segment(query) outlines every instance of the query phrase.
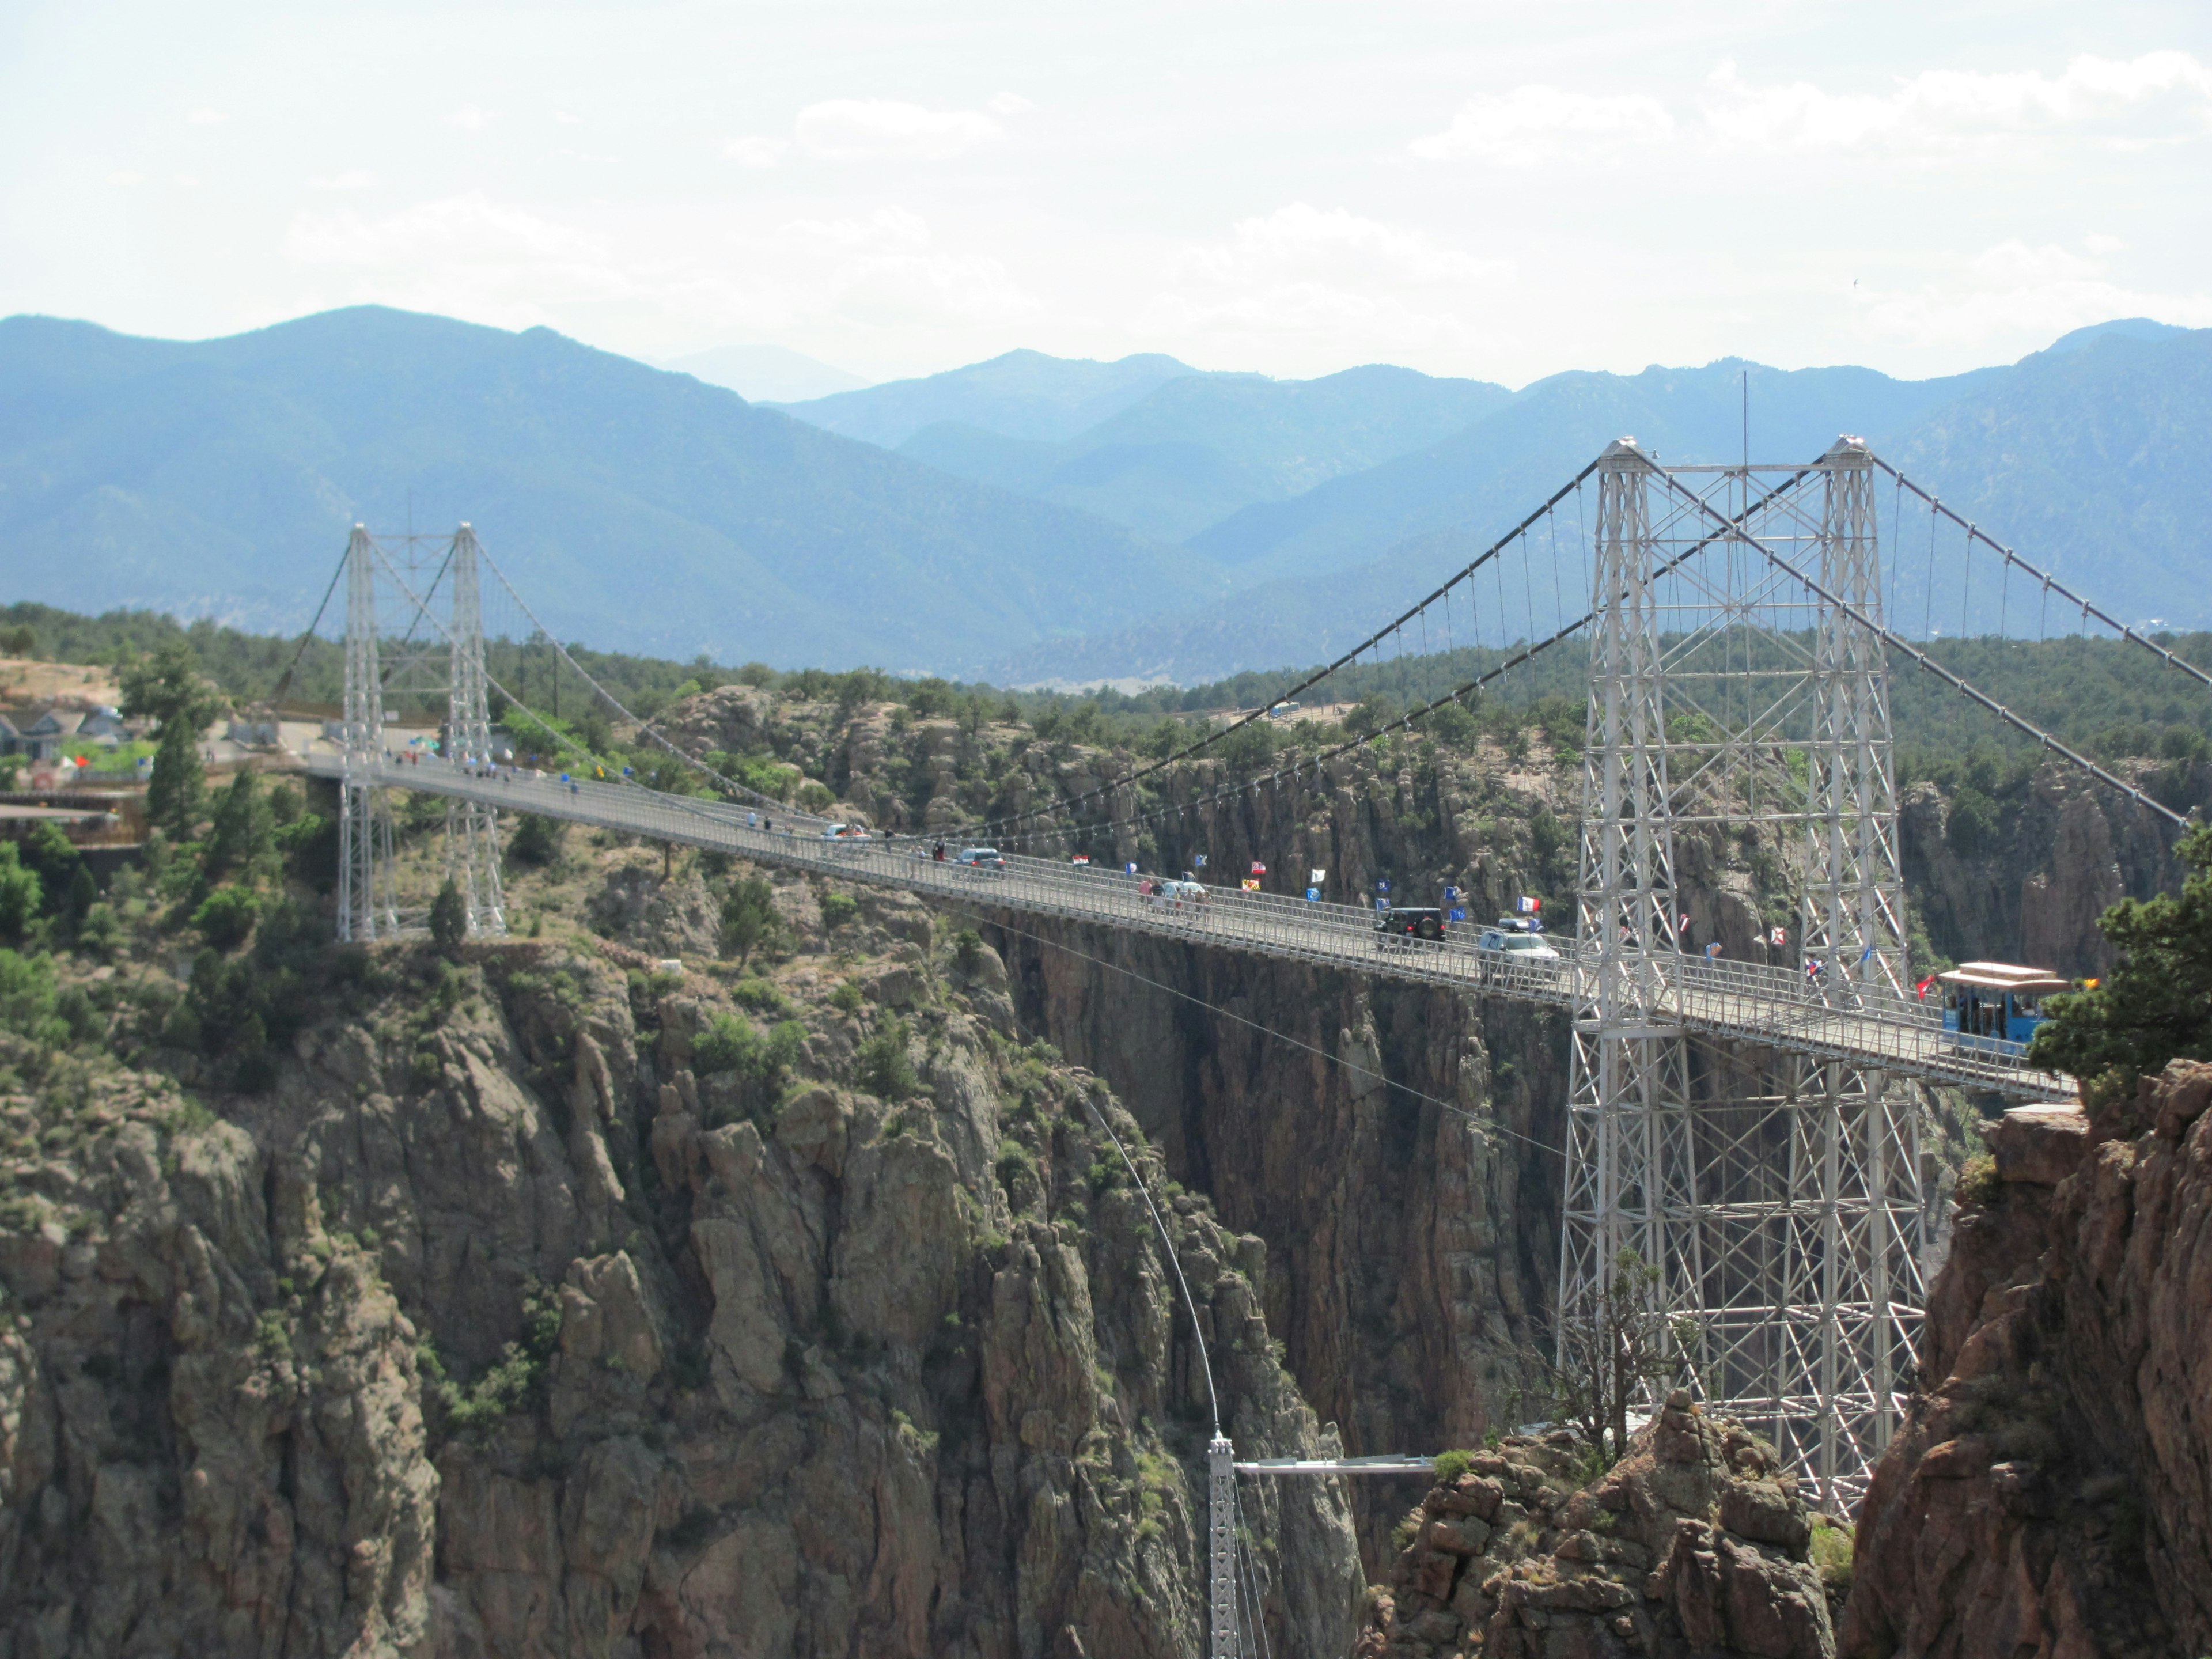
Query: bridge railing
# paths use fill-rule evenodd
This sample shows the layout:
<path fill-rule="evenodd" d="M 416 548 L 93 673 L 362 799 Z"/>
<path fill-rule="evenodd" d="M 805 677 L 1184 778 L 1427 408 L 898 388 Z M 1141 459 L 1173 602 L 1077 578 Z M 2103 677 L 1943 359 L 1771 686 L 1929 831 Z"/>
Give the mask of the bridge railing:
<path fill-rule="evenodd" d="M 1559 959 L 1529 961 L 1531 953 L 1477 950 L 1474 923 L 1436 942 L 1380 933 L 1374 912 L 1363 907 L 1210 886 L 1202 899 L 1145 889 L 1158 878 L 1012 854 L 1000 871 L 934 860 L 928 840 L 900 836 L 824 840 L 817 817 L 772 814 L 706 798 L 664 794 L 633 784 L 428 761 L 382 766 L 376 781 L 740 855 L 986 907 L 1015 908 L 1345 968 L 1365 965 L 1387 976 L 1464 987 L 1577 1009 L 1592 1005 L 1601 973 L 1626 974 L 1626 990 L 1656 1014 L 1695 1026 L 1855 1061 L 1887 1060 L 1903 1069 L 1996 1087 L 2055 1093 L 2057 1085 L 2027 1071 L 2020 1047 L 1943 1031 L 1940 1011 L 1835 969 L 1814 978 L 1791 966 L 1661 953 L 1602 953 L 1581 939 L 1545 935 Z M 310 763 L 319 772 L 341 770 L 336 759 Z"/>

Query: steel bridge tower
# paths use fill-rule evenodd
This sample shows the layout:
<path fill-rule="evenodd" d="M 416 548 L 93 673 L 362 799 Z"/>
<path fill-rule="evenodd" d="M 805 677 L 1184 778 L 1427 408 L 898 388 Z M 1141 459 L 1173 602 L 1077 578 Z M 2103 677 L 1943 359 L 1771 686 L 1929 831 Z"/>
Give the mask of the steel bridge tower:
<path fill-rule="evenodd" d="M 363 525 L 354 526 L 345 556 L 347 591 L 345 678 L 343 709 L 344 767 L 341 783 L 340 863 L 336 934 L 341 941 L 370 941 L 398 930 L 390 819 L 380 789 L 370 781 L 382 755 L 385 733 L 374 596 L 377 551 Z"/>
<path fill-rule="evenodd" d="M 1651 1310 L 1694 1322 L 1698 1386 L 1710 1401 L 1771 1435 L 1835 1512 L 1855 1502 L 1891 1431 L 1922 1306 L 1923 1200 L 1916 1095 L 1875 1068 L 1687 1035 L 1670 1008 L 1657 961 L 1673 956 L 1674 979 L 1693 985 L 1705 963 L 1683 961 L 1677 855 L 1686 838 L 1753 837 L 1797 878 L 1801 961 L 1819 963 L 1818 1000 L 1836 1009 L 1899 991 L 1907 977 L 1886 665 L 1881 639 L 1881 582 L 1870 456 L 1846 438 L 1817 464 L 1819 506 L 1778 491 L 1755 501 L 1747 466 L 1740 510 L 1723 516 L 1674 481 L 1629 439 L 1611 446 L 1600 463 L 1578 900 L 1578 927 L 1597 964 L 1575 1009 L 1560 1278 L 1560 1332 L 1595 1315 L 1627 1250 L 1660 1270 Z M 1784 606 L 1763 553 L 1700 583 L 1687 553 L 1750 547 L 1753 538 L 1814 546 L 1820 584 L 1840 602 Z"/>
<path fill-rule="evenodd" d="M 372 941 L 402 930 L 391 817 L 376 778 L 379 763 L 387 760 L 384 701 L 386 685 L 379 634 L 377 590 L 384 554 L 362 526 L 356 525 L 349 539 L 345 562 L 347 599 L 340 872 L 336 933 L 341 940 Z M 453 584 L 449 618 L 440 620 L 401 575 L 386 568 L 384 574 L 415 620 L 443 638 L 447 720 L 438 764 L 463 769 L 489 764 L 491 752 L 489 687 L 483 641 L 479 544 L 465 522 L 453 538 L 447 566 Z M 476 800 L 455 799 L 447 807 L 444 872 L 463 896 L 471 936 L 498 936 L 506 933 L 495 807 Z M 440 653 L 434 647 L 406 649 L 416 629 L 410 626 L 397 648 L 396 693 L 435 696 Z M 428 668 L 422 678 L 409 678 L 409 669 Z"/>
<path fill-rule="evenodd" d="M 478 545 L 471 526 L 464 521 L 453 539 L 451 566 L 453 589 L 450 645 L 449 710 L 443 758 L 452 765 L 482 767 L 489 764 L 492 746 L 481 616 Z M 447 805 L 445 872 L 464 897 L 470 936 L 501 936 L 506 933 L 495 808 L 476 802 L 455 800 Z"/>

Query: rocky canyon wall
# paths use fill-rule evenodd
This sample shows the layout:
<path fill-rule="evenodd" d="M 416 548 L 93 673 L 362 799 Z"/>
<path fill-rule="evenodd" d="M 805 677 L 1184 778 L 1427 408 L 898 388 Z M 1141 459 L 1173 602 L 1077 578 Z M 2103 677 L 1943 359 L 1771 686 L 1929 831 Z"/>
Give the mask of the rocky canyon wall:
<path fill-rule="evenodd" d="M 1881 1462 L 1862 1515 L 1852 1588 L 1838 1651 L 1869 1659 L 2010 1659 L 2025 1653 L 2075 1659 L 2203 1653 L 2212 1642 L 2212 1066 L 2178 1060 L 2134 1093 L 2093 1102 L 2091 1115 L 2059 1108 L 2016 1109 L 1992 1134 L 1993 1164 L 1966 1188 L 1950 1261 L 1934 1286 L 1920 1368 L 1924 1394 Z"/>
<path fill-rule="evenodd" d="M 0 1219 L 0 1655 L 509 1656 L 1158 1656 L 1193 1652 L 1200 1635 L 1206 1379 L 1153 1224 L 1097 1125 L 1115 1122 L 1164 1192 L 1165 1175 L 1111 1091 L 1018 1030 L 999 958 L 899 897 L 846 899 L 787 880 L 775 900 L 804 948 L 767 976 L 659 971 L 651 957 L 586 942 L 471 946 L 459 963 L 407 944 L 337 955 L 323 1018 L 297 1038 L 264 1093 L 188 1092 L 159 1074 L 8 1053 L 45 1080 L 5 1099 L 6 1192 Z M 1253 1453 L 1322 1453 L 1333 1447 L 1284 1370 L 1263 1318 L 1267 1251 L 1185 1194 L 1166 1212 L 1212 1352 L 1224 1423 Z M 1315 1482 L 1256 1494 L 1267 1620 L 1278 1650 L 1327 1654 L 1348 1647 L 1361 1580 L 1347 1516 Z M 649 935 L 713 902 L 695 871 L 679 871 L 665 894 L 625 913 Z"/>

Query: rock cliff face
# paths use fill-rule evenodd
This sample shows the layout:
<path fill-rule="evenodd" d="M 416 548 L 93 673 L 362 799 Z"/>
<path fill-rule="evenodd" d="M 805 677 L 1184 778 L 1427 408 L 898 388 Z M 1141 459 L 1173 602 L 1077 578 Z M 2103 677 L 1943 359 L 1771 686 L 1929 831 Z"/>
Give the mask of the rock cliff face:
<path fill-rule="evenodd" d="M 2212 1066 L 2178 1061 L 2134 1095 L 2100 1102 L 2094 1116 L 2051 1108 L 2015 1109 L 1992 1133 L 1993 1165 L 1968 1188 L 1948 1263 L 1933 1288 L 1921 1370 L 1928 1392 L 1880 1465 L 1863 1515 L 1839 1651 L 1871 1659 L 2200 1654 L 2212 1636 L 2212 1300 L 2205 1293 L 2212 1253 Z"/>
<path fill-rule="evenodd" d="M 772 977 L 660 973 L 617 947 L 541 942 L 471 948 L 458 965 L 407 945 L 340 956 L 322 1020 L 301 1034 L 266 1093 L 197 1102 L 160 1077 L 111 1068 L 7 1100 L 8 1194 L 0 1218 L 0 1655 L 431 1656 L 1182 1655 L 1200 1641 L 1206 1386 L 1159 1239 L 1099 1126 L 1114 1122 L 1165 1191 L 1158 1160 L 1107 1086 L 1024 1036 L 989 947 L 954 939 L 909 900 L 867 896 Z M 1285 1455 L 1333 1447 L 1286 1376 L 1262 1319 L 1267 1252 L 1182 1194 L 1166 1213 L 1239 1447 Z M 1361 1579 L 1347 1516 L 1317 1484 L 1281 1482 L 1257 1510 L 1269 1629 L 1279 1650 L 1328 1654 L 1348 1646 Z M 696 895 L 615 880 L 603 900 L 612 926 L 696 927 Z M 823 914 L 818 893 L 787 882 L 778 903 L 794 921 Z"/>
<path fill-rule="evenodd" d="M 1392 1567 L 1387 1592 L 1375 1595 L 1357 1652 L 1359 1659 L 1552 1659 L 1552 1656 L 1666 1656 L 1668 1659 L 1828 1659 L 1834 1650 L 1825 1591 L 1808 1554 L 1813 1528 L 1791 1474 L 1778 1468 L 1771 1447 L 1734 1425 L 1709 1419 L 1678 1392 L 1611 1471 L 1591 1481 L 1573 1435 L 1505 1438 L 1495 1451 L 1475 1455 L 1468 1471 L 1435 1486 L 1400 1527 L 1407 1543 Z"/>
<path fill-rule="evenodd" d="M 2178 888 L 2183 872 L 2172 854 L 2172 831 L 2062 763 L 2052 760 L 2036 770 L 2018 798 L 1997 810 L 1923 782 L 1905 793 L 1899 813 L 1900 854 L 1912 903 L 1934 947 L 1956 960 L 1995 959 L 2049 968 L 2068 977 L 2106 975 L 2112 967 L 2112 952 L 2096 925 L 2105 911 L 2124 896 L 2143 899 Z M 2178 810 L 2212 806 L 2212 769 L 2201 763 L 2163 769 L 2121 765 Z"/>

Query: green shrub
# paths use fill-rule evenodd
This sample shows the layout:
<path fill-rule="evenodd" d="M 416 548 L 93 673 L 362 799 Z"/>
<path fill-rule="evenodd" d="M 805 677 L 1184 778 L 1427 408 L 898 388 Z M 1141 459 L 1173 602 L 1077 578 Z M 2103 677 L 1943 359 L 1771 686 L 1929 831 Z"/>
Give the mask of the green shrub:
<path fill-rule="evenodd" d="M 722 910 L 722 950 L 743 966 L 756 949 L 774 951 L 782 940 L 784 930 L 781 916 L 775 907 L 773 889 L 767 880 L 755 876 L 735 884 L 725 899 Z"/>
<path fill-rule="evenodd" d="M 0 1028 L 47 1047 L 59 1047 L 69 1040 L 68 1023 L 57 1017 L 58 984 L 52 957 L 44 955 L 28 956 L 0 948 Z"/>
<path fill-rule="evenodd" d="M 466 902 L 454 881 L 449 877 L 441 885 L 431 906 L 428 921 L 429 931 L 434 942 L 441 949 L 450 951 L 457 949 L 468 935 L 468 916 Z"/>
<path fill-rule="evenodd" d="M 12 842 L 0 842 L 0 938 L 19 941 L 29 922 L 40 914 L 43 900 L 43 884 L 37 872 L 23 865 L 19 848 Z"/>
<path fill-rule="evenodd" d="M 562 1319 L 558 1291 L 532 1282 L 525 1291 L 523 1328 L 520 1340 L 505 1344 L 501 1358 L 465 1387 L 447 1378 L 434 1351 L 418 1352 L 418 1361 L 446 1410 L 450 1426 L 464 1431 L 484 1427 L 509 1412 L 537 1403 L 560 1332 Z"/>
<path fill-rule="evenodd" d="M 1466 1449 L 1451 1449 L 1438 1455 L 1433 1464 L 1435 1479 L 1438 1484 L 1448 1485 L 1456 1480 L 1470 1468 L 1474 1454 Z"/>
<path fill-rule="evenodd" d="M 1809 1557 L 1825 1587 L 1838 1592 L 1848 1591 L 1852 1583 L 1855 1542 L 1853 1529 L 1822 1516 L 1814 1516 Z"/>
<path fill-rule="evenodd" d="M 701 1077 L 735 1073 L 756 1095 L 766 1095 L 781 1085 L 784 1076 L 804 1055 L 805 1029 L 793 1019 L 778 1022 L 763 1039 L 749 1020 L 723 1012 L 715 1016 L 693 1045 L 693 1071 Z"/>
<path fill-rule="evenodd" d="M 1984 1152 L 1969 1158 L 1960 1169 L 1955 1194 L 1960 1202 L 1986 1205 L 1996 1197 L 2000 1187 L 1994 1157 Z"/>
<path fill-rule="evenodd" d="M 865 996 L 856 981 L 847 980 L 841 982 L 830 994 L 829 1000 L 833 1007 L 848 1013 L 858 1015 L 865 1006 Z"/>
<path fill-rule="evenodd" d="M 536 814 L 521 814 L 507 848 L 507 859 L 515 864 L 542 868 L 557 863 L 562 854 L 568 826 L 562 821 Z"/>
<path fill-rule="evenodd" d="M 191 921 L 215 949 L 227 952 L 242 944 L 252 930 L 260 907 L 252 891 L 236 886 L 223 886 L 210 893 L 192 914 Z"/>
<path fill-rule="evenodd" d="M 818 814 L 823 813 L 836 804 L 836 797 L 828 787 L 818 781 L 809 779 L 803 783 L 798 791 L 798 804 L 805 811 Z"/>
<path fill-rule="evenodd" d="M 730 996 L 740 1006 L 759 1012 L 789 1016 L 796 1012 L 795 1006 L 788 995 L 771 981 L 763 979 L 743 979 L 731 988 Z"/>
<path fill-rule="evenodd" d="M 919 1079 L 908 1051 L 908 1031 L 904 1019 L 894 1018 L 884 1023 L 860 1045 L 855 1054 L 855 1076 L 861 1087 L 889 1103 L 896 1103 L 915 1093 L 919 1086 Z"/>
<path fill-rule="evenodd" d="M 833 892 L 825 895 L 821 902 L 821 913 L 825 927 L 833 930 L 842 927 L 853 920 L 859 908 L 857 900 L 849 894 Z"/>

